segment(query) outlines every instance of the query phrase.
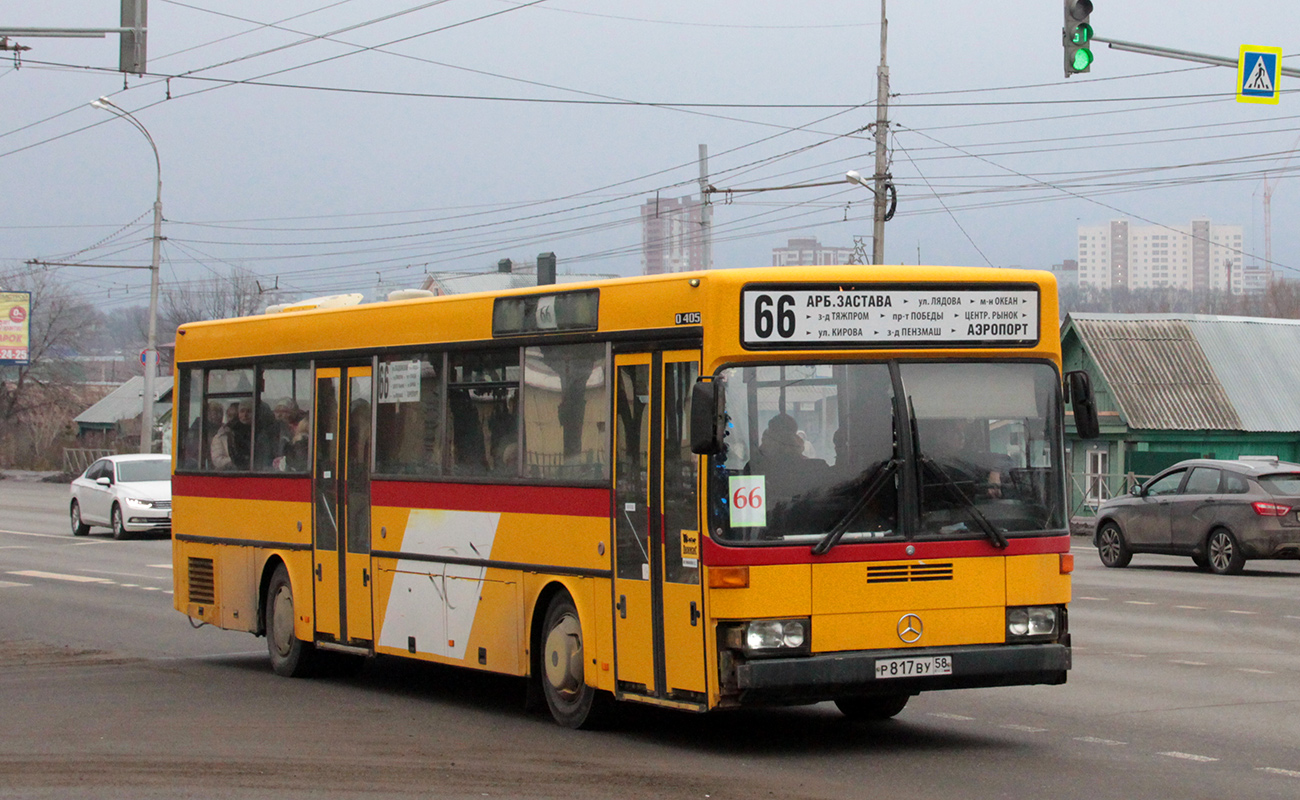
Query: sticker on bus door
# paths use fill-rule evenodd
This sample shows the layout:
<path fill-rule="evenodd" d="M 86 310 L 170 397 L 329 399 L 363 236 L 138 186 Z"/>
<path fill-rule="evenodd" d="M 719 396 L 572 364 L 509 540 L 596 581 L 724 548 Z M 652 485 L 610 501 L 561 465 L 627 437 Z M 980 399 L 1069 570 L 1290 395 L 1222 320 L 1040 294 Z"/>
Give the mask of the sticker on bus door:
<path fill-rule="evenodd" d="M 731 527 L 766 527 L 765 476 L 730 476 L 729 481 L 729 493 L 730 523 Z"/>

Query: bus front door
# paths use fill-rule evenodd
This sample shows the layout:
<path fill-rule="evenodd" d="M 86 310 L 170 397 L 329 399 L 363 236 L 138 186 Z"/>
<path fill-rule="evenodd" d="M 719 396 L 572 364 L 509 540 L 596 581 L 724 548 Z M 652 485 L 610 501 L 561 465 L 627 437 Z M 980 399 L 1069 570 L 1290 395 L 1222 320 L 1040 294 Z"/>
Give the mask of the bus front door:
<path fill-rule="evenodd" d="M 620 695 L 639 695 L 701 705 L 706 703 L 705 642 L 699 560 L 698 459 L 689 450 L 689 393 L 698 373 L 699 354 L 695 351 L 657 351 L 616 356 L 615 366 L 614 563 L 614 608 L 617 690 Z"/>
<path fill-rule="evenodd" d="M 315 460 L 313 475 L 313 528 L 316 632 L 320 638 L 369 648 L 373 638 L 370 533 L 371 366 L 348 366 L 316 369 Z"/>

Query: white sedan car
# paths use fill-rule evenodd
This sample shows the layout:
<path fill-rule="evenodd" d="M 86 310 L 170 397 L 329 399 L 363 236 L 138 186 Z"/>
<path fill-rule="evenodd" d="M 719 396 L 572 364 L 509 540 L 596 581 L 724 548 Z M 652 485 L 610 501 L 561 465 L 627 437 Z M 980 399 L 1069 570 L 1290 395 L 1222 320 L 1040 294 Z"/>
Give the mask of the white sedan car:
<path fill-rule="evenodd" d="M 88 534 L 92 525 L 110 527 L 116 539 L 126 538 L 129 534 L 149 532 L 171 533 L 171 510 L 170 455 L 137 454 L 108 456 L 95 462 L 71 484 L 70 520 L 72 533 L 79 536 Z"/>

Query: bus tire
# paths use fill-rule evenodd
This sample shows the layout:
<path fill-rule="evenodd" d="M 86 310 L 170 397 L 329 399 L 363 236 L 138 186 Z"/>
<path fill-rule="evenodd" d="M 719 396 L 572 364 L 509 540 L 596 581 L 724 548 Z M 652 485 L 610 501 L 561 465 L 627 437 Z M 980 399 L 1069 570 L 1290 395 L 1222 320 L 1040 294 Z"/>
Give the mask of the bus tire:
<path fill-rule="evenodd" d="M 316 654 L 314 644 L 299 639 L 294 635 L 295 606 L 292 588 L 286 567 L 281 563 L 276 569 L 268 586 L 264 607 L 264 623 L 270 659 L 273 671 L 278 675 L 286 677 L 304 677 L 309 674 Z"/>
<path fill-rule="evenodd" d="M 834 699 L 835 706 L 848 718 L 855 721 L 880 721 L 893 718 L 902 711 L 910 700 L 910 695 L 902 694 L 898 695 L 874 696 L 857 696 Z"/>
<path fill-rule="evenodd" d="M 583 644 L 581 622 L 574 604 L 568 593 L 560 592 L 551 599 L 543 621 L 541 641 L 541 669 L 537 678 L 547 705 L 555 721 L 566 727 L 576 729 L 589 729 L 598 726 L 606 717 L 609 701 L 597 689 L 586 682 L 585 675 L 586 656 Z"/>

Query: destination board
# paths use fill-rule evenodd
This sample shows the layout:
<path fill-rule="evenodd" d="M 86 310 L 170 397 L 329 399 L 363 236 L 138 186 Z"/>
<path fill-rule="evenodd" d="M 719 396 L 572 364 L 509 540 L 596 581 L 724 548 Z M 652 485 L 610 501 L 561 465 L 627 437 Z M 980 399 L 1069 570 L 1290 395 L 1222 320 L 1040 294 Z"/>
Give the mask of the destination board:
<path fill-rule="evenodd" d="M 742 291 L 742 343 L 750 348 L 829 347 L 905 347 L 946 345 L 967 346 L 1031 346 L 1039 342 L 1039 293 L 1031 288 L 944 287 L 902 289 L 834 286 L 823 289 L 803 286 L 796 289 L 774 288 L 753 288 Z"/>

